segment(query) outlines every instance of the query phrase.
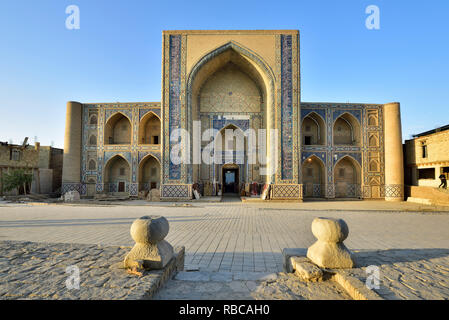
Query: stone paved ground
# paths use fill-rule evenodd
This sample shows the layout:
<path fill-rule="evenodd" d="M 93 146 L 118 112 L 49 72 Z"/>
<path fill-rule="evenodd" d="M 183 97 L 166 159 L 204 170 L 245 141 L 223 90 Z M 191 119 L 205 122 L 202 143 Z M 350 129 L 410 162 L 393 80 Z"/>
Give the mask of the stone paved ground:
<path fill-rule="evenodd" d="M 121 261 L 129 248 L 117 247 L 107 247 L 95 245 L 53 244 L 7 241 L 0 241 L 0 299 L 110 299 L 141 299 L 144 295 L 145 290 L 157 280 L 158 274 L 154 272 L 139 279 L 137 276 L 127 274 L 124 270 L 116 268 L 110 268 L 113 264 Z M 80 282 L 79 289 L 68 289 L 66 285 L 67 279 L 74 274 L 73 271 L 66 273 L 66 267 L 75 266 L 79 267 Z"/>
<path fill-rule="evenodd" d="M 281 253 L 283 248 L 308 248 L 315 240 L 310 230 L 312 220 L 316 217 L 321 216 L 342 218 L 347 222 L 350 232 L 345 244 L 351 249 L 370 249 L 374 250 L 397 249 L 410 249 L 449 248 L 449 213 L 390 211 L 385 210 L 411 210 L 410 204 L 389 204 L 385 202 L 361 202 L 282 203 L 244 204 L 240 203 L 196 203 L 187 205 L 164 203 L 148 206 L 133 206 L 116 204 L 108 205 L 40 205 L 0 204 L 0 240 L 22 240 L 40 242 L 98 244 L 115 245 L 133 245 L 128 231 L 133 220 L 143 215 L 156 214 L 164 215 L 170 223 L 170 232 L 167 239 L 173 246 L 186 246 L 186 267 L 199 268 L 203 271 L 229 271 L 278 272 L 282 271 L 282 257 Z"/>
<path fill-rule="evenodd" d="M 336 300 L 351 299 L 344 289 L 336 283 L 332 281 L 326 281 L 318 283 L 306 282 L 299 281 L 293 274 L 280 273 L 276 274 L 269 274 L 258 272 L 180 272 L 175 278 L 167 283 L 154 297 L 155 300 L 269 300 L 273 299 L 278 300 Z"/>
<path fill-rule="evenodd" d="M 124 270 L 117 267 L 131 247 L 126 247 L 72 244 L 56 244 L 10 241 L 0 241 L 0 300 L 35 299 L 80 300 L 110 300 L 147 299 L 149 289 L 159 287 L 162 271 L 147 272 L 141 277 L 129 274 Z M 169 281 L 154 299 L 183 299 L 196 300 L 207 299 L 212 300 L 275 299 L 350 299 L 347 293 L 337 284 L 329 281 L 319 285 L 300 282 L 292 275 L 271 273 L 239 272 L 205 272 L 179 272 L 174 280 Z M 74 273 L 65 269 L 75 266 L 79 269 L 79 288 L 68 288 L 66 282 Z"/>
<path fill-rule="evenodd" d="M 379 293 L 389 299 L 423 298 L 448 299 L 447 272 L 449 268 L 449 212 L 432 212 L 432 208 L 405 203 L 367 202 L 267 203 L 244 203 L 238 202 L 173 204 L 169 203 L 151 204 L 145 202 L 134 201 L 130 202 L 99 205 L 82 204 L 72 205 L 36 205 L 0 203 L 0 240 L 22 240 L 42 242 L 117 245 L 132 245 L 129 229 L 133 220 L 144 215 L 155 214 L 164 215 L 170 221 L 170 232 L 167 239 L 174 246 L 186 246 L 186 268 L 191 270 L 230 272 L 267 272 L 274 273 L 282 271 L 282 257 L 281 252 L 283 248 L 308 248 L 315 240 L 310 230 L 311 221 L 318 216 L 342 218 L 348 223 L 350 234 L 345 243 L 352 250 L 381 251 L 371 263 L 380 266 L 383 285 Z M 199 281 L 187 283 L 183 280 L 172 280 L 183 286 L 197 286 L 203 291 L 200 296 L 208 296 L 219 285 L 211 285 L 210 289 Z M 280 284 L 293 298 L 307 297 L 304 291 L 289 289 L 286 284 Z M 354 274 L 363 280 L 366 276 L 363 268 L 354 269 Z M 261 283 L 240 281 L 248 288 L 260 287 Z M 254 298 L 263 291 L 248 293 Z M 0 250 L 0 261 L 7 259 Z M 274 287 L 265 293 L 278 290 Z M 168 291 L 172 283 L 168 282 Z"/>
<path fill-rule="evenodd" d="M 360 267 L 345 272 L 360 279 L 362 282 L 366 283 L 367 277 L 372 274 L 372 271 L 367 272 L 367 266 L 379 266 L 380 286 L 378 289 L 374 289 L 382 298 L 390 300 L 404 299 L 409 300 L 449 300 L 449 249 L 394 249 L 392 250 L 365 250 L 356 253 L 357 262 Z"/>

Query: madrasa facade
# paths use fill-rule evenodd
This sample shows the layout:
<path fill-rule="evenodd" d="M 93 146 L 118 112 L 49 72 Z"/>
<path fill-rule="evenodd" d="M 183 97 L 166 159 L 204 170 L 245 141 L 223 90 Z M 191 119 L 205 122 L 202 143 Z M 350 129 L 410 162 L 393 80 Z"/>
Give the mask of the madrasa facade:
<path fill-rule="evenodd" d="M 162 35 L 162 89 L 161 102 L 100 103 L 84 103 L 71 101 L 67 104 L 62 193 L 76 189 L 82 197 L 94 197 L 101 194 L 137 196 L 152 189 L 158 189 L 162 200 L 191 200 L 197 192 L 205 196 L 218 196 L 228 194 L 256 196 L 264 191 L 266 199 L 285 200 L 352 198 L 402 201 L 404 197 L 404 177 L 400 106 L 398 102 L 382 104 L 301 102 L 300 47 L 299 30 L 218 30 L 182 30 L 178 31 L 164 31 Z M 222 148 L 213 150 L 213 154 L 225 154 L 223 161 L 210 162 L 194 161 L 195 155 L 206 150 L 209 141 L 203 139 L 205 132 L 223 133 L 230 130 L 243 133 L 245 149 L 234 150 L 235 144 L 223 141 Z M 256 133 L 256 139 L 265 143 L 265 149 L 248 142 L 249 129 Z M 177 154 L 171 151 L 181 145 L 185 161 L 173 161 Z M 251 148 L 266 157 L 249 162 Z M 173 140 L 173 134 L 183 130 L 188 133 Z"/>

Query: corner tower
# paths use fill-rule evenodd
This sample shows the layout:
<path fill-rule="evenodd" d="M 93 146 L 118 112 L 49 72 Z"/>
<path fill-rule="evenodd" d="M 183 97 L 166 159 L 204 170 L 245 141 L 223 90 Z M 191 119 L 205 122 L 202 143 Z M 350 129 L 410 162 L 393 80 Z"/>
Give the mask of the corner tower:
<path fill-rule="evenodd" d="M 383 107 L 384 111 L 385 152 L 385 200 L 390 201 L 404 201 L 404 176 L 403 159 L 402 136 L 400 106 L 398 102 L 385 104 Z"/>
<path fill-rule="evenodd" d="M 75 190 L 81 193 L 81 154 L 82 132 L 82 104 L 78 102 L 70 101 L 67 104 L 66 120 L 64 145 L 63 164 L 62 184 L 61 191 L 62 195 L 68 191 Z"/>

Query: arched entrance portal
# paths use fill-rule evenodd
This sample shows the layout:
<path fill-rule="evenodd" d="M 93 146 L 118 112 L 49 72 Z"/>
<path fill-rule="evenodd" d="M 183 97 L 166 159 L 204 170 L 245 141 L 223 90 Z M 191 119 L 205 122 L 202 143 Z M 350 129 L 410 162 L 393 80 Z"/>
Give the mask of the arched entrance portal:
<path fill-rule="evenodd" d="M 159 162 L 153 155 L 148 155 L 140 162 L 139 167 L 139 192 L 144 190 L 148 191 L 152 189 L 160 189 L 161 167 Z"/>
<path fill-rule="evenodd" d="M 361 182 L 361 170 L 360 166 L 357 161 L 347 155 L 337 162 L 334 169 L 335 195 L 336 198 L 356 198 L 360 196 Z"/>
<path fill-rule="evenodd" d="M 222 188 L 223 195 L 232 195 L 239 194 L 239 166 L 235 164 L 226 164 L 222 166 L 222 182 L 223 190 Z"/>
<path fill-rule="evenodd" d="M 303 187 L 303 194 L 304 198 L 315 198 L 324 197 L 325 193 L 325 168 L 322 160 L 315 156 L 312 156 L 305 160 L 302 167 Z"/>
<path fill-rule="evenodd" d="M 105 182 L 105 191 L 106 191 L 112 194 L 129 194 L 130 174 L 130 166 L 127 160 L 120 155 L 116 155 L 108 161 L 106 165 L 104 170 Z"/>
<path fill-rule="evenodd" d="M 257 138 L 270 140 L 270 130 L 275 127 L 274 75 L 272 71 L 260 57 L 235 42 L 229 42 L 204 56 L 196 63 L 189 75 L 187 86 L 187 103 L 188 131 L 192 132 L 192 121 L 202 121 L 202 131 L 210 128 L 219 129 L 223 124 L 216 127 L 213 121 L 237 123 L 244 132 L 248 129 L 268 129 L 266 136 Z M 193 182 L 207 183 L 211 181 L 218 182 L 219 171 L 209 165 L 202 164 L 193 166 L 192 175 Z M 250 166 L 243 165 L 245 172 L 245 179 L 239 178 L 246 183 L 257 182 L 274 182 L 274 170 L 267 169 L 270 174 L 266 176 L 260 176 L 258 163 Z M 279 150 L 263 150 L 268 159 L 274 158 L 273 153 Z M 208 123 L 207 118 L 215 119 Z"/>

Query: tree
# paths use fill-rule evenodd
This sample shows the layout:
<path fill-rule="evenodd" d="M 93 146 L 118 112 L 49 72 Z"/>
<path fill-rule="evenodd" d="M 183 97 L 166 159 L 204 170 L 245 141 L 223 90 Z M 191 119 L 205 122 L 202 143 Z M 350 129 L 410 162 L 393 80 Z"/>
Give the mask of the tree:
<path fill-rule="evenodd" d="M 19 194 L 19 190 L 21 186 L 22 188 L 23 186 L 25 195 L 27 194 L 26 190 L 33 180 L 33 175 L 29 173 L 27 173 L 22 169 L 16 169 L 15 171 L 9 172 L 5 174 L 3 182 L 5 192 L 6 191 L 10 191 L 14 189 L 18 190 L 17 191 L 17 194 Z"/>

